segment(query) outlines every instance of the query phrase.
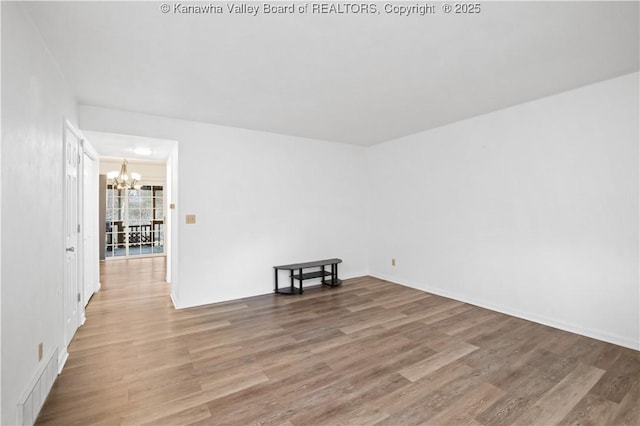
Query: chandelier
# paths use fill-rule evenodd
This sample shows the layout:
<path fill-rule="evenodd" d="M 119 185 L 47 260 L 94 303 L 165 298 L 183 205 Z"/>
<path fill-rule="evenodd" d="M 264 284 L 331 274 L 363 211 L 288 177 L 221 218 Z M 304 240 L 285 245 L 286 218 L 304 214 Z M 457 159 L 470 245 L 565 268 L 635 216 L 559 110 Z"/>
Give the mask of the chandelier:
<path fill-rule="evenodd" d="M 120 172 L 114 171 L 108 172 L 107 178 L 110 179 L 115 188 L 119 190 L 130 189 L 140 189 L 140 184 L 138 183 L 141 179 L 141 175 L 135 172 L 129 173 L 127 168 L 128 164 L 128 160 L 124 159 L 121 167 Z"/>

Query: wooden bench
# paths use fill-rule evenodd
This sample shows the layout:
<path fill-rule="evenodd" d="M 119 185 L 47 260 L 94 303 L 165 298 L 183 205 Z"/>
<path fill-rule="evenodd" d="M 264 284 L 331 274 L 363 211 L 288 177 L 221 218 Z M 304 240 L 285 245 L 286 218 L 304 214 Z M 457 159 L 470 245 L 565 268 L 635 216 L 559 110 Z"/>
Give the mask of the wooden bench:
<path fill-rule="evenodd" d="M 343 260 L 336 258 L 324 260 L 286 265 L 274 266 L 275 280 L 275 288 L 273 292 L 283 294 L 303 294 L 303 281 L 315 278 L 322 278 L 321 284 L 333 287 L 339 286 L 343 283 L 338 277 L 338 265 Z M 278 274 L 280 270 L 286 270 L 290 271 L 290 287 L 278 288 Z M 304 273 L 303 270 L 312 268 L 321 268 L 318 270 Z M 299 287 L 295 287 L 294 280 L 299 280 Z M 325 266 L 330 266 L 330 271 L 325 270 Z"/>

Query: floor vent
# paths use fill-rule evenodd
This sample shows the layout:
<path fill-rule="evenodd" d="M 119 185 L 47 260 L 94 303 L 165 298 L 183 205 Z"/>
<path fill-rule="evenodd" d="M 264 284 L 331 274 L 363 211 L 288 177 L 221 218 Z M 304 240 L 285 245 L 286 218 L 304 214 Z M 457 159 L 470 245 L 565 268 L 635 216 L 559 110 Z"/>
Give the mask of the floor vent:
<path fill-rule="evenodd" d="M 35 377 L 26 390 L 18 405 L 18 425 L 33 425 L 56 378 L 58 373 L 57 369 L 58 352 L 57 347 L 38 371 Z"/>

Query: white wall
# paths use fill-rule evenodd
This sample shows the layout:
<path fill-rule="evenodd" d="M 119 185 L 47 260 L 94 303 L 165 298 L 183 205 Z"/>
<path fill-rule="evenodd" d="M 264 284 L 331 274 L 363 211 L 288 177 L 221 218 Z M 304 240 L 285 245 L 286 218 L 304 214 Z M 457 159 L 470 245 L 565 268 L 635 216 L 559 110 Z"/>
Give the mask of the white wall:
<path fill-rule="evenodd" d="M 2 371 L 2 329 L 1 325 L 2 319 L 2 266 L 1 243 L 0 246 L 0 424 L 2 421 Z M 2 241 L 2 225 L 1 227 L 2 219 L 2 184 L 1 171 L 0 173 L 0 241 Z M 2 142 L 4 138 L 0 136 L 0 163 L 1 165 L 2 153 Z M 2 27 L 2 8 L 0 4 L 0 30 Z M 2 133 L 2 117 L 0 117 L 0 135 L 4 135 Z M 2 98 L 2 85 L 0 82 L 0 99 Z M 2 80 L 2 68 L 0 65 L 0 81 Z M 0 103 L 0 114 L 1 116 L 2 107 Z M 2 49 L 0 46 L 0 53 Z M 1 42 L 1 35 L 0 40 Z"/>
<path fill-rule="evenodd" d="M 177 275 L 179 288 L 172 290 L 176 305 L 184 307 L 268 293 L 273 290 L 273 265 L 335 257 L 344 259 L 340 272 L 341 277 L 361 276 L 368 273 L 365 240 L 366 148 L 300 138 L 97 108 L 81 106 L 79 110 L 81 129 L 178 140 L 178 198 L 176 206 L 178 232 Z M 185 214 L 196 214 L 196 225 L 185 225 Z"/>
<path fill-rule="evenodd" d="M 62 241 L 62 142 L 63 116 L 75 123 L 76 119 L 75 103 L 56 64 L 51 58 L 35 28 L 20 4 L 2 2 L 2 152 L 1 157 L 2 181 L 2 267 L 2 309 L 2 424 L 13 424 L 17 422 L 16 404 L 41 365 L 38 360 L 38 343 L 44 343 L 44 361 L 63 340 L 62 305 L 63 264 Z"/>
<path fill-rule="evenodd" d="M 638 74 L 636 73 L 372 147 L 367 153 L 371 173 L 369 266 L 372 274 L 400 283 L 630 347 L 640 348 L 639 270 L 638 257 L 639 191 Z M 391 267 L 391 257 L 397 258 L 397 267 Z"/>

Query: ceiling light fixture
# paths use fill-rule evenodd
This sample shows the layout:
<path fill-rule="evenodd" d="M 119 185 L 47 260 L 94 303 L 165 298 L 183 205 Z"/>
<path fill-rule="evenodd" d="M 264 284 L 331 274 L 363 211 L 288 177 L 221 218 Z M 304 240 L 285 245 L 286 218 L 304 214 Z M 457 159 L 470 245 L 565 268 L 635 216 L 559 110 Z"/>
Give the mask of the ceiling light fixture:
<path fill-rule="evenodd" d="M 129 174 L 128 169 L 128 161 L 124 159 L 121 167 L 120 172 L 114 171 L 108 172 L 107 178 L 111 180 L 113 185 L 119 190 L 128 189 L 140 189 L 140 185 L 139 182 L 142 176 L 138 173 L 133 172 Z"/>

